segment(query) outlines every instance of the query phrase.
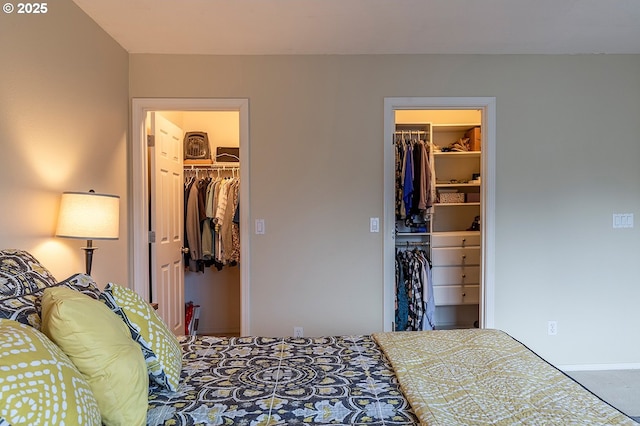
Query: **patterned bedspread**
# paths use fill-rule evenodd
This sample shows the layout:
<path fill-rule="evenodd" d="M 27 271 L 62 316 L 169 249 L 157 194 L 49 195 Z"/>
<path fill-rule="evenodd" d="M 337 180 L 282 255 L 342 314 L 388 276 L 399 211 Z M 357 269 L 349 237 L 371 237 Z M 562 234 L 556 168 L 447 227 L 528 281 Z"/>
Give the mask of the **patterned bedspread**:
<path fill-rule="evenodd" d="M 408 403 L 401 393 L 395 376 L 388 362 L 371 336 L 358 336 L 307 338 L 228 338 L 192 336 L 183 339 L 183 368 L 179 390 L 174 393 L 153 388 L 149 397 L 148 425 L 262 425 L 266 426 L 308 424 L 376 425 L 412 425 L 418 423 Z"/>
<path fill-rule="evenodd" d="M 373 335 L 383 349 L 391 363 L 401 384 L 401 388 L 423 425 L 514 425 L 518 424 L 537 425 L 635 425 L 635 422 L 607 404 L 505 333 L 495 330 L 466 329 L 460 330 L 383 333 Z"/>

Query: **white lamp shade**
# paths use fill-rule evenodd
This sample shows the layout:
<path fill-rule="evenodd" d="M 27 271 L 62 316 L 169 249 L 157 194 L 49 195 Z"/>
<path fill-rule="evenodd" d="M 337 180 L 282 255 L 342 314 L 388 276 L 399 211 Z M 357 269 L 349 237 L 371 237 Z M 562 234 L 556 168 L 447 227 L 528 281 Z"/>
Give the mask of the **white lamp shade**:
<path fill-rule="evenodd" d="M 65 192 L 62 196 L 56 233 L 56 237 L 62 237 L 92 240 L 97 239 L 119 239 L 119 196 L 95 193 Z"/>

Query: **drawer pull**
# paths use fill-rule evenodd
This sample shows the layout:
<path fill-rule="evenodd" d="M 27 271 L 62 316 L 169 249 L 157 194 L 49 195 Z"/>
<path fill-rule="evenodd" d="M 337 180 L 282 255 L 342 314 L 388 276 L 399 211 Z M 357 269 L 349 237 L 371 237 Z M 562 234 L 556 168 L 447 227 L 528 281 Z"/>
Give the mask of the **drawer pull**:
<path fill-rule="evenodd" d="M 462 293 L 462 297 L 465 297 L 466 295 L 466 293 Z"/>
<path fill-rule="evenodd" d="M 462 277 L 463 279 L 466 278 L 466 274 L 462 274 Z"/>
<path fill-rule="evenodd" d="M 463 238 L 462 240 L 462 244 L 460 244 L 464 247 L 466 242 L 466 238 Z"/>

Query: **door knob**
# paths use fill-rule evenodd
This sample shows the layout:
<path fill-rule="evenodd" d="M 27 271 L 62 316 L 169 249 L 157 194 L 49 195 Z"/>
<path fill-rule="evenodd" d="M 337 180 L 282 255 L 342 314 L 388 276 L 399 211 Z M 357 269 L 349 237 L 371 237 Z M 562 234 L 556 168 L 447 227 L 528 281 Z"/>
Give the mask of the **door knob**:
<path fill-rule="evenodd" d="M 181 251 L 184 254 L 188 254 L 189 252 L 189 248 L 185 247 L 183 247 L 182 246 Z"/>

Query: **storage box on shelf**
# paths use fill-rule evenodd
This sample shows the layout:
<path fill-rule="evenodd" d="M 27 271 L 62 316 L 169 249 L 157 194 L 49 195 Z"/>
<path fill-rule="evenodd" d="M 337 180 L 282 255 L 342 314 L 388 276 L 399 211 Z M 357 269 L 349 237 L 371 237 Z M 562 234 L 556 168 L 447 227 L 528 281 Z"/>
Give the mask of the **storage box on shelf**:
<path fill-rule="evenodd" d="M 465 194 L 460 192 L 440 192 L 438 193 L 439 197 L 439 202 L 442 203 L 446 204 L 451 203 L 464 203 L 465 201 Z"/>
<path fill-rule="evenodd" d="M 465 132 L 465 138 L 468 138 L 469 149 L 472 151 L 481 151 L 481 127 L 474 127 Z"/>
<path fill-rule="evenodd" d="M 480 193 L 478 192 L 470 192 L 466 194 L 466 197 L 465 202 L 470 203 L 479 203 L 480 201 Z"/>

